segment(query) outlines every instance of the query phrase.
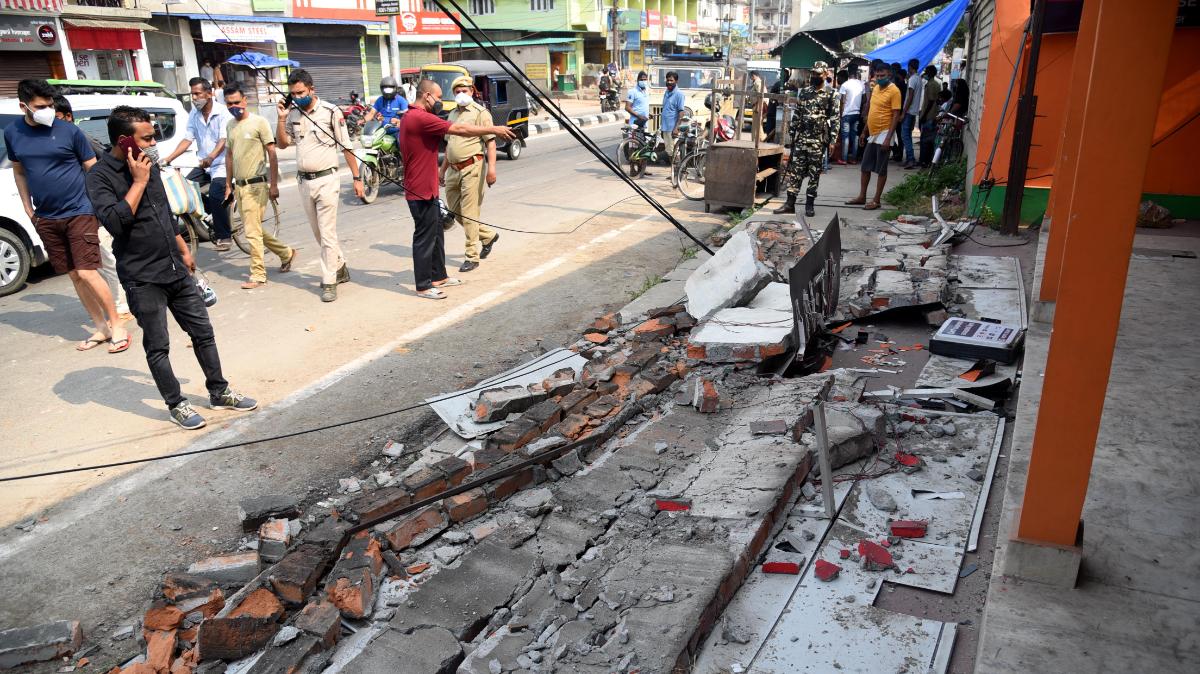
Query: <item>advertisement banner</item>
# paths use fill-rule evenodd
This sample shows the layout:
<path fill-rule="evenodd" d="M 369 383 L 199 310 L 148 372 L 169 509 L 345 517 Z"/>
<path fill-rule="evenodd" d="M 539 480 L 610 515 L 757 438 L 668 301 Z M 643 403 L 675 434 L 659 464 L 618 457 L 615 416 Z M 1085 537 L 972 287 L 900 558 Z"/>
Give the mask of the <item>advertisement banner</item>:
<path fill-rule="evenodd" d="M 458 27 L 452 22 L 451 18 L 440 12 L 402 12 L 396 17 L 397 23 L 397 42 L 417 42 L 458 41 L 461 37 Z"/>
<path fill-rule="evenodd" d="M 262 23 L 252 22 L 224 21 L 201 21 L 201 27 L 202 41 L 211 43 L 220 42 L 248 43 L 271 42 L 279 43 L 286 42 L 282 23 L 266 22 Z"/>
<path fill-rule="evenodd" d="M 648 10 L 646 13 L 647 22 L 646 29 L 646 39 L 652 41 L 661 41 L 663 38 L 663 32 L 662 17 L 660 11 Z"/>
<path fill-rule="evenodd" d="M 641 30 L 631 30 L 624 33 L 625 38 L 624 39 L 622 49 L 626 51 L 641 51 Z"/>
<path fill-rule="evenodd" d="M 31 16 L 10 15 L 0 17 L 0 50 L 45 51 L 60 51 L 60 37 L 53 18 L 47 19 L 43 17 Z"/>
<path fill-rule="evenodd" d="M 617 24 L 618 30 L 627 31 L 640 30 L 642 26 L 642 12 L 634 10 L 620 10 L 618 14 Z"/>
<path fill-rule="evenodd" d="M 674 42 L 678 36 L 676 17 L 673 15 L 668 14 L 663 16 L 662 40 L 668 42 Z"/>

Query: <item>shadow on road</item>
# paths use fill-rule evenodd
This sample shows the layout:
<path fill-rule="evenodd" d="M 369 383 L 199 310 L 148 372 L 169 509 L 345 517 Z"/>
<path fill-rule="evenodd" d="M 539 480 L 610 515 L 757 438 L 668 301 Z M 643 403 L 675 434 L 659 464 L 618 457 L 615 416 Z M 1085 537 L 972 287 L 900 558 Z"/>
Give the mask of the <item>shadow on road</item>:
<path fill-rule="evenodd" d="M 63 401 L 75 405 L 94 403 L 120 411 L 136 414 L 153 420 L 167 422 L 168 418 L 158 390 L 145 373 L 130 369 L 104 366 L 69 372 L 53 388 L 54 393 Z M 190 349 L 176 349 L 180 353 L 190 357 Z M 188 378 L 179 378 L 181 386 L 189 383 Z M 145 399 L 157 401 L 156 405 L 146 404 Z"/>
<path fill-rule="evenodd" d="M 48 309 L 31 311 L 8 311 L 0 312 L 0 322 L 29 333 L 61 338 L 72 341 L 82 340 L 91 334 L 91 330 L 82 326 L 90 323 L 90 319 L 72 290 L 70 294 L 32 294 L 24 293 L 17 299 L 22 302 L 44 305 Z"/>

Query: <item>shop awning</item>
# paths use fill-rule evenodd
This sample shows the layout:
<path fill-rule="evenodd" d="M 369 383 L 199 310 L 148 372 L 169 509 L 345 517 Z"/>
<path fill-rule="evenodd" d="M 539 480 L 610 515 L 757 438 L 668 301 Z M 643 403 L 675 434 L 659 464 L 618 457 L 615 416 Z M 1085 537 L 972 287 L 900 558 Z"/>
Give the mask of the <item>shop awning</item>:
<path fill-rule="evenodd" d="M 158 29 L 147 23 L 135 21 L 126 21 L 70 18 L 71 19 L 64 19 L 63 23 L 69 28 L 105 29 L 124 30 L 157 31 Z"/>
<path fill-rule="evenodd" d="M 800 27 L 800 31 L 808 34 L 824 44 L 838 46 L 843 42 L 919 12 L 944 4 L 946 0 L 849 0 L 835 4 L 827 4 L 823 10 L 812 17 L 809 22 Z"/>
<path fill-rule="evenodd" d="M 143 48 L 141 31 L 146 30 L 152 31 L 157 29 L 145 23 L 87 19 L 68 19 L 63 21 L 68 42 L 71 49 L 80 50 L 139 50 Z"/>
<path fill-rule="evenodd" d="M 548 38 L 539 38 L 518 40 L 496 41 L 488 44 L 500 47 L 528 46 L 541 45 L 566 44 L 575 42 L 581 39 L 576 37 L 552 37 Z M 456 49 L 472 49 L 481 47 L 477 42 L 470 41 L 468 42 L 448 43 L 443 45 L 443 48 Z"/>
<path fill-rule="evenodd" d="M 918 59 L 922 68 L 931 63 L 932 59 L 941 51 L 961 19 L 969 0 L 955 0 L 927 22 L 893 42 L 877 49 L 866 55 L 868 59 L 880 59 L 889 63 L 898 62 L 905 65 L 912 58 Z"/>
<path fill-rule="evenodd" d="M 153 12 L 154 16 L 178 18 L 185 18 L 198 21 L 235 22 L 250 22 L 296 24 L 343 25 L 354 25 L 367 27 L 376 26 L 387 26 L 387 21 L 366 21 L 341 19 L 307 18 L 280 16 L 228 15 L 210 15 L 202 13 L 171 12 L 168 16 L 166 12 Z"/>

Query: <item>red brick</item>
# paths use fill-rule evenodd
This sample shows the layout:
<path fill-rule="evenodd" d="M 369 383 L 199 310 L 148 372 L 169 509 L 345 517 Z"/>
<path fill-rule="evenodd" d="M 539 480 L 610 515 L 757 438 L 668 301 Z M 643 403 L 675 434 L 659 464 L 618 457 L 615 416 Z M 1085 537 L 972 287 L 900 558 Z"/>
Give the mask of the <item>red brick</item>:
<path fill-rule="evenodd" d="M 799 564 L 792 562 L 777 562 L 767 562 L 762 565 L 762 569 L 763 573 L 774 574 L 798 575 L 800 571 Z"/>
<path fill-rule="evenodd" d="M 513 452 L 536 439 L 543 431 L 535 421 L 523 415 L 489 437 L 487 441 L 487 447 L 496 449 L 508 453 Z"/>
<path fill-rule="evenodd" d="M 176 636 L 174 630 L 169 631 L 156 631 L 148 639 L 145 663 L 151 667 L 160 674 L 168 674 L 176 643 Z"/>
<path fill-rule="evenodd" d="M 447 482 L 443 472 L 429 467 L 421 469 L 405 478 L 402 483 L 405 489 L 413 495 L 413 499 L 417 501 L 436 495 L 447 488 Z"/>
<path fill-rule="evenodd" d="M 632 331 L 635 340 L 645 341 L 673 336 L 675 332 L 675 326 L 672 320 L 663 316 L 662 318 L 653 318 L 646 321 L 635 327 Z"/>
<path fill-rule="evenodd" d="M 445 473 L 448 486 L 456 486 L 460 484 L 471 474 L 472 470 L 471 465 L 462 458 L 455 456 L 448 456 L 434 464 L 434 468 Z"/>
<path fill-rule="evenodd" d="M 696 407 L 702 413 L 710 414 L 715 413 L 719 410 L 720 400 L 719 392 L 715 384 L 711 379 L 703 378 L 697 383 L 696 400 Z"/>
<path fill-rule="evenodd" d="M 689 344 L 687 347 L 687 358 L 694 360 L 706 360 L 706 350 L 703 345 L 693 344 Z"/>
<path fill-rule="evenodd" d="M 609 338 L 607 334 L 596 332 L 598 333 L 589 333 L 584 335 L 585 339 L 593 344 L 602 345 L 608 342 Z"/>
<path fill-rule="evenodd" d="M 462 522 L 470 519 L 487 510 L 488 504 L 486 492 L 481 488 L 476 488 L 461 494 L 455 495 L 443 500 L 443 506 L 453 522 Z"/>
<path fill-rule="evenodd" d="M 143 619 L 143 629 L 158 631 L 167 631 L 177 629 L 183 621 L 184 612 L 175 606 L 168 604 L 163 600 L 155 603 L 146 612 Z"/>
<path fill-rule="evenodd" d="M 819 580 L 827 582 L 837 578 L 843 568 L 838 565 L 819 558 L 815 563 L 814 568 L 814 573 Z"/>
<path fill-rule="evenodd" d="M 359 497 L 349 502 L 345 507 L 359 516 L 360 521 L 369 521 L 404 507 L 411 503 L 412 497 L 407 491 L 399 487 L 386 487 Z"/>
<path fill-rule="evenodd" d="M 886 297 L 874 297 L 872 299 L 871 306 L 874 308 L 884 308 L 889 306 L 890 302 L 890 298 Z"/>
<path fill-rule="evenodd" d="M 849 559 L 851 555 L 851 551 L 848 549 L 841 549 L 839 552 L 839 557 L 842 559 Z"/>
<path fill-rule="evenodd" d="M 907 538 L 918 538 L 925 537 L 927 532 L 928 522 L 923 520 L 899 520 L 891 522 L 890 526 L 892 535 Z"/>
<path fill-rule="evenodd" d="M 495 448 L 485 448 L 480 450 L 473 452 L 472 459 L 473 471 L 477 473 L 481 472 L 498 464 L 505 459 L 508 455 L 507 453 Z"/>
<path fill-rule="evenodd" d="M 524 413 L 524 417 L 534 424 L 538 431 L 544 432 L 562 419 L 562 412 L 557 402 L 553 400 L 545 400 L 532 407 Z"/>
<path fill-rule="evenodd" d="M 533 483 L 533 472 L 531 467 L 522 470 L 513 475 L 489 483 L 485 488 L 490 502 L 494 503 L 505 499 L 524 487 Z"/>
<path fill-rule="evenodd" d="M 765 359 L 781 355 L 786 352 L 786 348 L 783 342 L 776 344 L 761 345 L 759 348 L 759 355 L 761 359 Z"/>
<path fill-rule="evenodd" d="M 419 563 L 411 565 L 405 570 L 411 575 L 418 575 L 429 569 L 431 565 L 428 563 L 421 562 L 423 563 Z"/>
<path fill-rule="evenodd" d="M 863 540 L 858 543 L 858 551 L 863 561 L 864 567 L 870 571 L 881 571 L 889 569 L 895 566 L 892 555 L 880 545 L 871 541 Z"/>
<path fill-rule="evenodd" d="M 435 533 L 439 532 L 447 528 L 449 523 L 444 513 L 436 506 L 428 506 L 417 511 L 404 516 L 396 521 L 389 529 L 385 535 L 391 548 L 397 551 L 403 550 L 415 542 L 422 543 Z"/>
<path fill-rule="evenodd" d="M 234 618 L 242 616 L 246 616 L 276 620 L 284 614 L 284 607 L 277 596 L 265 588 L 258 588 L 244 597 L 237 607 L 230 612 L 227 617 Z"/>
<path fill-rule="evenodd" d="M 274 618 L 262 618 L 246 615 L 244 616 L 208 619 L 201 623 L 198 630 L 196 645 L 198 661 L 219 660 L 233 661 L 251 654 L 268 644 L 280 627 Z"/>
<path fill-rule="evenodd" d="M 328 552 L 320 546 L 306 543 L 299 546 L 276 564 L 270 576 L 271 585 L 280 597 L 292 604 L 303 604 L 316 587 L 316 583 L 328 562 Z"/>
<path fill-rule="evenodd" d="M 217 588 L 218 584 L 210 578 L 182 573 L 169 573 L 164 576 L 162 588 L 163 595 L 171 601 L 175 601 L 209 595 L 212 590 Z"/>
<path fill-rule="evenodd" d="M 369 531 L 362 531 L 352 537 L 343 550 L 334 570 L 361 567 L 368 568 L 372 574 L 377 575 L 381 572 L 384 564 L 382 549 L 379 540 L 372 536 Z"/>
<path fill-rule="evenodd" d="M 374 576 L 367 567 L 345 570 L 327 587 L 326 593 L 330 602 L 336 606 L 345 617 L 355 619 L 360 619 L 368 615 L 372 608 L 375 597 Z"/>
<path fill-rule="evenodd" d="M 690 510 L 691 506 L 691 501 L 687 499 L 655 499 L 655 506 L 657 511 L 673 511 L 677 512 Z"/>
<path fill-rule="evenodd" d="M 327 649 L 336 644 L 341 632 L 340 615 L 338 608 L 328 601 L 321 600 L 309 602 L 295 618 L 294 626 L 303 631 L 321 639 L 323 646 Z"/>
<path fill-rule="evenodd" d="M 589 417 L 579 414 L 571 414 L 565 418 L 559 423 L 552 427 L 553 431 L 569 439 L 576 439 L 586 430 Z"/>
<path fill-rule="evenodd" d="M 614 314 L 610 313 L 596 319 L 591 325 L 591 329 L 604 332 L 608 332 L 616 329 L 620 326 Z"/>
<path fill-rule="evenodd" d="M 597 392 L 587 389 L 581 388 L 573 391 L 565 395 L 558 403 L 561 410 L 563 418 L 565 418 L 572 414 L 579 413 L 594 401 L 598 396 Z"/>

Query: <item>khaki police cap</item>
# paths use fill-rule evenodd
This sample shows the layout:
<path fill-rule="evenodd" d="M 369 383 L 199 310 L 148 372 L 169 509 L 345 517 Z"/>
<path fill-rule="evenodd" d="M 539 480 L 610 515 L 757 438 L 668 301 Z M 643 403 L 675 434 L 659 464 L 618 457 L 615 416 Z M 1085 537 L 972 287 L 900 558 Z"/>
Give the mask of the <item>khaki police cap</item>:
<path fill-rule="evenodd" d="M 461 86 L 472 87 L 473 89 L 473 81 L 470 77 L 466 75 L 462 75 L 454 79 L 451 85 L 451 90 Z"/>

